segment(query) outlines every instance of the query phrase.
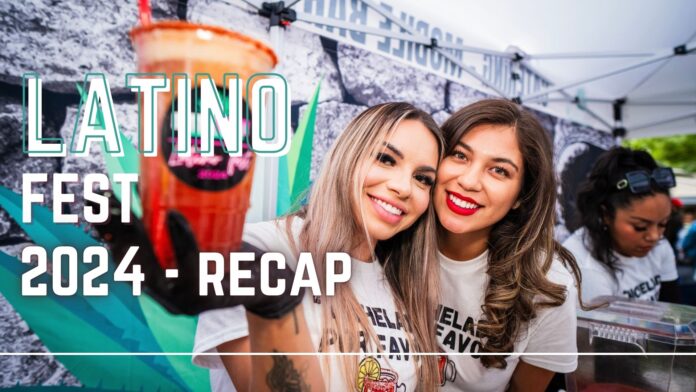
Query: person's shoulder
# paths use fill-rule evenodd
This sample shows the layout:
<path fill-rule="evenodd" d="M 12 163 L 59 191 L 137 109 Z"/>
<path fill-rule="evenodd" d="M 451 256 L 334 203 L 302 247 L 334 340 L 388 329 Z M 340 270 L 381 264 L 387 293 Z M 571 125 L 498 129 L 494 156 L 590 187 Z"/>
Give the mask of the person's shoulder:
<path fill-rule="evenodd" d="M 292 234 L 298 233 L 301 230 L 303 219 L 295 216 L 284 216 L 274 219 L 251 223 L 245 223 L 244 230 L 245 233 L 270 232 L 287 233 L 287 225 L 290 224 Z"/>
<path fill-rule="evenodd" d="M 567 287 L 572 287 L 575 285 L 575 281 L 573 275 L 569 269 L 562 261 L 558 255 L 554 255 L 552 263 L 550 268 L 546 275 L 547 279 L 557 284 L 563 285 Z"/>
<path fill-rule="evenodd" d="M 673 250 L 671 246 L 667 240 L 662 240 L 658 242 L 658 243 L 650 253 L 652 255 L 664 256 L 667 255 L 672 255 L 674 251 Z"/>
<path fill-rule="evenodd" d="M 298 237 L 302 227 L 303 219 L 296 217 L 288 216 L 266 221 L 245 224 L 243 238 L 243 240 L 262 249 L 270 251 L 278 251 L 281 249 L 272 249 L 281 246 L 284 248 L 291 242 L 295 242 Z M 290 233 L 288 233 L 288 223 L 290 226 Z"/>
<path fill-rule="evenodd" d="M 658 267 L 664 263 L 674 262 L 675 258 L 674 251 L 671 246 L 667 240 L 662 240 L 652 249 L 646 257 L 648 259 L 647 261 L 653 264 Z"/>
<path fill-rule="evenodd" d="M 576 256 L 576 258 L 580 255 L 584 255 L 589 253 L 589 251 L 584 236 L 585 230 L 581 228 L 569 236 L 561 245 L 567 249 Z"/>
<path fill-rule="evenodd" d="M 591 268 L 595 267 L 596 261 L 591 255 L 585 234 L 584 227 L 576 231 L 562 243 L 562 246 L 568 250 L 574 257 L 577 263 L 580 268 Z"/>

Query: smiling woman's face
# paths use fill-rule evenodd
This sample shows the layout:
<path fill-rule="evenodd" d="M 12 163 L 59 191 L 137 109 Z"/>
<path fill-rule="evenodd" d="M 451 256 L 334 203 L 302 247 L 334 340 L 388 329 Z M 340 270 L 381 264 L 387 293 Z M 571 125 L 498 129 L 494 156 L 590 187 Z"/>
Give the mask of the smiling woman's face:
<path fill-rule="evenodd" d="M 388 239 L 409 227 L 426 211 L 430 202 L 430 192 L 435 180 L 438 161 L 438 143 L 433 133 L 418 120 L 403 120 L 383 146 L 375 146 L 374 152 L 362 166 L 364 182 L 358 203 L 354 203 L 356 220 L 365 227 L 372 242 Z"/>
<path fill-rule="evenodd" d="M 515 208 L 524 176 L 523 158 L 519 148 L 515 129 L 511 126 L 482 124 L 474 127 L 461 138 L 452 152 L 440 164 L 434 198 L 434 204 L 440 222 L 447 231 L 453 234 L 467 234 L 486 241 L 493 226 L 509 212 L 511 208 Z"/>

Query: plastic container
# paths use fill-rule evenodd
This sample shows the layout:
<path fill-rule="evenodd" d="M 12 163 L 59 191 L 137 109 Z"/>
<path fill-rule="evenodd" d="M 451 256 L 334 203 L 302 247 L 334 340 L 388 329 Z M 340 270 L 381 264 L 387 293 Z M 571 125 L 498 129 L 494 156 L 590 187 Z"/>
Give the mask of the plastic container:
<path fill-rule="evenodd" d="M 601 297 L 601 302 L 607 302 L 608 306 L 587 312 L 578 310 L 578 353 L 595 353 L 604 355 L 580 355 L 577 372 L 565 376 L 568 392 L 623 391 L 696 391 L 696 355 L 678 355 L 685 353 L 696 353 L 696 307 L 657 302 L 634 300 L 618 297 Z M 612 353 L 623 353 L 620 355 L 605 355 Z"/>
<path fill-rule="evenodd" d="M 165 93 L 158 99 L 157 116 L 160 129 L 158 133 L 161 145 L 157 156 L 142 156 L 140 160 L 139 190 L 143 208 L 143 222 L 153 243 L 159 261 L 167 269 L 175 264 L 166 223 L 167 210 L 176 210 L 183 214 L 189 222 L 200 250 L 226 254 L 239 248 L 246 213 L 249 207 L 255 156 L 244 142 L 242 157 L 229 157 L 216 142 L 213 157 L 203 157 L 194 150 L 189 157 L 179 156 L 172 146 L 179 131 L 173 132 L 171 100 L 172 94 Z M 239 33 L 218 27 L 175 21 L 164 21 L 134 28 L 130 33 L 137 56 L 139 72 L 166 74 L 169 79 L 175 74 L 186 73 L 192 82 L 197 74 L 208 74 L 218 83 L 222 83 L 224 73 L 237 73 L 245 83 L 253 74 L 271 71 L 278 61 L 274 51 L 262 43 Z M 191 93 L 192 112 L 197 112 L 196 100 Z"/>

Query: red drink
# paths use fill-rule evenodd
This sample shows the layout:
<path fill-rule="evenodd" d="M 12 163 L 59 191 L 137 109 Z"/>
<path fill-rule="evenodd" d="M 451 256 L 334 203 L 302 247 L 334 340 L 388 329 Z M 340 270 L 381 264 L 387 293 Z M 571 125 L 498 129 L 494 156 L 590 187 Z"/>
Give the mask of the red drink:
<path fill-rule="evenodd" d="M 157 118 L 159 127 L 157 131 L 158 155 L 153 157 L 140 156 L 139 191 L 143 209 L 143 222 L 149 234 L 159 261 L 167 269 L 175 264 L 166 224 L 166 212 L 172 208 L 183 214 L 192 228 L 200 250 L 226 254 L 239 248 L 245 216 L 248 209 L 253 176 L 254 156 L 245 143 L 242 157 L 231 157 L 222 151 L 222 146 L 216 140 L 214 157 L 203 157 L 193 149 L 189 157 L 179 156 L 176 151 L 176 136 L 172 137 L 171 94 L 163 93 L 158 96 Z M 254 73 L 270 72 L 278 60 L 271 49 L 257 41 L 238 33 L 221 28 L 173 21 L 137 27 L 130 33 L 137 54 L 139 72 L 165 73 L 170 79 L 173 73 L 186 73 L 193 84 L 196 73 L 208 73 L 219 86 L 223 83 L 223 73 L 237 73 L 244 84 Z M 172 91 L 176 88 L 170 80 Z M 196 102 L 192 92 L 191 102 Z"/>

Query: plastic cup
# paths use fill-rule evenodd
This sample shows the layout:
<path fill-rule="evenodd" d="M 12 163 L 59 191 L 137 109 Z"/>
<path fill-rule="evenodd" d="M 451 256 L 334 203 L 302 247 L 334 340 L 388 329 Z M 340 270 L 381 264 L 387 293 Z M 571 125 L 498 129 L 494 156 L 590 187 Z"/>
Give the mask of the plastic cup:
<path fill-rule="evenodd" d="M 190 157 L 179 156 L 176 151 L 176 132 L 172 135 L 172 97 L 172 93 L 159 93 L 156 111 L 158 155 L 150 157 L 141 155 L 138 187 L 143 209 L 142 220 L 153 244 L 159 261 L 166 268 L 173 267 L 175 263 L 166 223 L 166 215 L 169 210 L 175 210 L 183 214 L 190 224 L 200 250 L 221 253 L 226 256 L 239 248 L 246 213 L 248 209 L 254 169 L 254 155 L 245 143 L 242 157 L 231 157 L 223 151 L 220 143 L 215 143 L 215 157 L 203 157 L 193 148 Z M 136 52 L 139 72 L 164 73 L 170 80 L 170 88 L 176 89 L 171 80 L 173 74 L 186 73 L 193 86 L 196 73 L 207 73 L 220 87 L 225 73 L 237 73 L 244 84 L 253 74 L 272 71 L 278 60 L 272 49 L 260 42 L 239 33 L 222 28 L 176 21 L 165 21 L 137 27 L 130 34 Z M 195 87 L 191 93 L 191 103 L 195 102 Z"/>

